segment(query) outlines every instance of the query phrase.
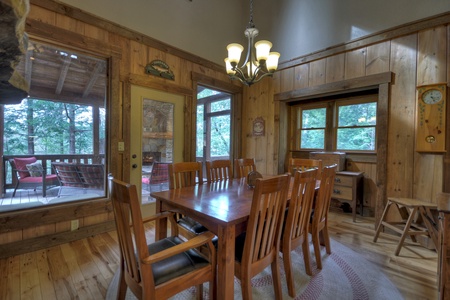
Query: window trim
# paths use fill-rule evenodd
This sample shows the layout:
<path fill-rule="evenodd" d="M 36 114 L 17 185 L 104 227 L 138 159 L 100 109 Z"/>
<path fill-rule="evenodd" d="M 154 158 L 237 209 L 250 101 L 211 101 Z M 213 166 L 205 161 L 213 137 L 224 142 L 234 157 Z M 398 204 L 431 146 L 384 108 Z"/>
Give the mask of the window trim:
<path fill-rule="evenodd" d="M 338 128 L 337 124 L 338 120 L 338 107 L 345 105 L 362 103 L 377 102 L 378 106 L 378 94 L 374 93 L 369 93 L 371 94 L 364 95 L 337 97 L 331 100 L 327 99 L 320 100 L 315 98 L 314 102 L 304 103 L 300 103 L 292 106 L 292 122 L 293 142 L 291 146 L 292 151 L 342 151 L 348 153 L 375 154 L 377 153 L 377 132 L 378 126 L 375 124 L 375 150 L 337 150 L 337 132 Z M 315 109 L 326 108 L 326 120 L 324 148 L 301 148 L 301 119 L 302 111 L 306 109 Z"/>
<path fill-rule="evenodd" d="M 302 140 L 301 137 L 303 129 L 302 124 L 303 111 L 306 110 L 326 108 L 325 115 L 328 111 L 328 101 L 322 101 L 324 102 L 317 103 L 317 102 L 313 103 L 303 104 L 297 105 L 296 113 L 297 122 L 293 121 L 296 123 L 295 132 L 295 145 L 299 148 L 294 150 L 305 150 L 312 151 L 319 150 L 323 150 L 326 148 L 327 124 L 327 117 L 326 115 L 325 127 L 323 127 L 324 133 L 324 149 L 316 148 L 301 148 L 301 144 Z M 323 129 L 321 127 L 316 129 Z"/>

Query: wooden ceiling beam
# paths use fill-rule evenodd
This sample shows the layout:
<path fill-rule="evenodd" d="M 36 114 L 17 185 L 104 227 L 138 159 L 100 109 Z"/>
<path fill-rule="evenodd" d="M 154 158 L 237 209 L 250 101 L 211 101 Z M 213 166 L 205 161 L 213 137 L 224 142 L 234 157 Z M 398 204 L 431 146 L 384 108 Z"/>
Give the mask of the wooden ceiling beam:
<path fill-rule="evenodd" d="M 30 90 L 30 97 L 38 99 L 45 99 L 51 101 L 70 103 L 84 105 L 88 105 L 101 107 L 105 107 L 105 99 L 102 97 L 90 96 L 88 101 L 84 98 L 78 93 L 69 92 L 62 90 L 60 94 L 56 94 L 54 90 L 50 88 L 38 87 L 33 86 Z"/>
<path fill-rule="evenodd" d="M 55 92 L 55 94 L 61 94 L 62 89 L 71 63 L 72 58 L 71 57 L 70 52 L 65 58 L 61 67 L 61 70 L 57 85 Z"/>
<path fill-rule="evenodd" d="M 103 62 L 98 62 L 95 66 L 94 70 L 85 88 L 83 93 L 82 98 L 84 98 L 89 94 L 91 90 L 98 78 L 100 74 L 101 73 L 102 73 L 105 67 L 105 63 Z"/>

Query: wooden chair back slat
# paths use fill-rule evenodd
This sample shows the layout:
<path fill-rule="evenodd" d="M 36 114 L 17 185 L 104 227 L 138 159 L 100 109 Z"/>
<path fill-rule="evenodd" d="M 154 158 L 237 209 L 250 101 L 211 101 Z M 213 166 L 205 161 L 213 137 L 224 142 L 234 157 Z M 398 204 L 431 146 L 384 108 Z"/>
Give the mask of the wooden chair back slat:
<path fill-rule="evenodd" d="M 202 162 L 180 162 L 178 163 L 169 164 L 169 188 L 172 189 L 190 186 L 194 186 L 196 184 L 203 184 L 203 177 Z"/>
<path fill-rule="evenodd" d="M 241 158 L 239 159 L 235 159 L 235 170 L 236 178 L 245 178 L 251 171 L 255 171 L 256 173 L 256 169 L 255 160 L 252 158 Z"/>
<path fill-rule="evenodd" d="M 288 170 L 291 175 L 294 176 L 295 171 L 304 171 L 309 169 L 316 168 L 319 170 L 318 173 L 318 178 L 320 178 L 321 171 L 323 167 L 322 160 L 310 159 L 289 158 L 289 166 Z"/>
<path fill-rule="evenodd" d="M 232 165 L 231 160 L 216 160 L 212 161 L 206 161 L 206 165 L 207 181 L 208 183 L 220 181 L 222 180 L 233 179 Z"/>

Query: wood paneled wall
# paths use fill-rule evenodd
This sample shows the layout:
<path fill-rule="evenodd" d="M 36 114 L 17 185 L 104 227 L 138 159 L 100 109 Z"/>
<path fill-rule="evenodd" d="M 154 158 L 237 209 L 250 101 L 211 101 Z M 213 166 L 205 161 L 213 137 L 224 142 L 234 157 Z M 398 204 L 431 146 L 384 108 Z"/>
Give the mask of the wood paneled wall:
<path fill-rule="evenodd" d="M 450 81 L 450 13 L 449 13 L 394 29 L 388 33 L 370 36 L 348 44 L 329 49 L 282 64 L 282 69 L 274 75 L 273 79 L 268 79 L 245 90 L 243 113 L 245 117 L 243 148 L 248 157 L 257 157 L 257 169 L 264 173 L 272 173 L 277 172 L 276 162 L 287 153 L 279 153 L 278 142 L 278 132 L 271 130 L 272 126 L 284 128 L 280 118 L 288 118 L 290 113 L 280 112 L 274 97 L 283 93 L 301 94 L 303 89 L 310 91 L 315 87 L 330 83 L 359 78 L 385 72 L 392 72 L 395 80 L 390 84 L 389 111 L 388 124 L 382 124 L 388 127 L 386 173 L 387 179 L 386 196 L 418 198 L 435 203 L 437 193 L 443 191 L 444 161 L 449 161 L 449 154 L 429 154 L 415 152 L 416 86 Z M 377 203 L 377 192 L 378 188 L 376 164 L 372 161 L 359 160 L 346 165 L 349 170 L 365 171 L 364 189 L 365 205 L 375 210 L 384 207 L 385 199 L 380 198 L 383 203 Z M 251 122 L 258 117 L 263 117 L 268 125 L 265 137 L 251 137 Z M 286 148 L 293 137 L 289 136 L 285 142 Z M 317 88 L 317 95 L 322 92 Z M 447 146 L 449 138 L 447 132 Z"/>
<path fill-rule="evenodd" d="M 414 151 L 415 87 L 420 84 L 438 82 L 448 82 L 450 77 L 449 31 L 450 14 L 444 14 L 424 23 L 410 25 L 325 50 L 281 64 L 281 70 L 271 78 L 265 78 L 259 83 L 244 89 L 242 115 L 242 156 L 255 158 L 260 173 L 278 173 L 278 163 L 288 152 L 280 143 L 279 132 L 288 128 L 280 125 L 280 117 L 288 117 L 274 99 L 275 94 L 391 71 L 395 74 L 395 80 L 391 86 L 388 145 L 388 194 L 392 196 L 418 197 L 433 201 L 437 192 L 442 190 L 443 155 L 419 154 Z M 32 0 L 26 30 L 33 37 L 88 51 L 110 59 L 110 127 L 108 148 L 110 155 L 108 172 L 127 181 L 129 177 L 130 153 L 118 151 L 116 146 L 120 140 L 130 144 L 130 85 L 136 84 L 185 96 L 186 126 L 192 129 L 192 108 L 196 85 L 192 72 L 210 78 L 212 83 L 239 86 L 237 82 L 230 82 L 222 66 L 164 44 L 152 38 L 116 25 L 64 4 L 50 0 Z M 97 201 L 54 208 L 4 214 L 0 214 L 0 256 L 8 256 L 54 245 L 112 229 L 114 225 L 110 204 L 106 198 Z M 373 162 L 358 161 L 351 164 L 348 168 L 365 172 L 365 196 L 367 205 L 375 206 L 372 192 L 377 190 L 376 168 Z M 145 74 L 144 66 L 155 58 L 167 62 L 175 75 L 175 82 Z M 258 117 L 263 117 L 266 123 L 265 137 L 252 137 L 252 121 Z M 186 137 L 185 159 L 193 159 L 195 151 L 192 137 Z M 80 219 L 80 230 L 70 232 L 70 219 Z"/>

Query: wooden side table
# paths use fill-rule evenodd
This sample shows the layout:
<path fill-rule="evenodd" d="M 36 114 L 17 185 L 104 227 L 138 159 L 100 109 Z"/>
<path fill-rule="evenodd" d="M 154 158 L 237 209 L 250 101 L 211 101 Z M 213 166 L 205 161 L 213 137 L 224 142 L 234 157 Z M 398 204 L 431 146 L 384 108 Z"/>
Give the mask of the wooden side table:
<path fill-rule="evenodd" d="M 376 231 L 375 236 L 373 241 L 376 242 L 381 231 L 385 227 L 389 228 L 401 234 L 399 242 L 394 255 L 398 256 L 402 246 L 406 237 L 410 236 L 413 241 L 417 243 L 416 235 L 422 235 L 429 236 L 433 241 L 436 248 L 437 246 L 437 233 L 432 224 L 432 216 L 430 210 L 433 209 L 437 209 L 437 204 L 427 202 L 416 199 L 406 198 L 393 198 L 389 197 Z M 393 206 L 397 207 L 403 221 L 386 221 L 385 218 L 389 209 Z M 417 216 L 418 215 L 422 216 L 423 224 L 418 224 L 414 221 Z"/>
<path fill-rule="evenodd" d="M 353 221 L 354 223 L 356 220 L 356 212 L 357 202 L 359 199 L 360 211 L 360 215 L 363 216 L 363 195 L 362 191 L 363 183 L 363 172 L 340 171 L 336 173 L 335 181 L 331 198 L 338 200 L 342 202 L 348 202 L 351 204 Z"/>

